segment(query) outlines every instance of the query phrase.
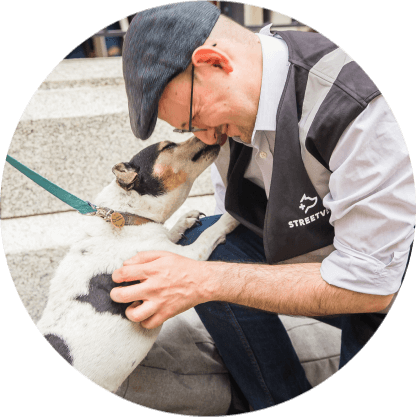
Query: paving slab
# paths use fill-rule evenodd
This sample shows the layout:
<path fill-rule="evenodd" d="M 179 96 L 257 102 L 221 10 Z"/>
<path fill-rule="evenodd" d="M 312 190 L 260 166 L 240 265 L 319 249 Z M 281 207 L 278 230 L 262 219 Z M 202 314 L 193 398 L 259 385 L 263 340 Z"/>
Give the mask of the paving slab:
<path fill-rule="evenodd" d="M 8 254 L 6 256 L 7 263 L 17 291 L 24 306 L 35 323 L 39 320 L 46 305 L 49 288 L 49 283 L 53 276 L 60 262 L 65 256 L 67 251 L 67 247 L 61 247 L 32 251 L 25 251 L 20 253 Z"/>
<path fill-rule="evenodd" d="M 124 81 L 122 71 L 122 61 L 121 57 L 110 57 L 108 58 L 99 58 L 75 59 L 63 60 L 51 73 L 40 86 L 40 89 L 70 88 L 86 86 L 95 86 L 124 85 Z"/>
<path fill-rule="evenodd" d="M 85 117 L 126 112 L 127 108 L 127 98 L 124 85 L 117 86 L 87 87 L 82 87 L 66 89 L 56 89 L 48 90 L 38 89 L 32 97 L 23 114 L 20 121 L 30 120 L 49 119 L 77 117 Z"/>

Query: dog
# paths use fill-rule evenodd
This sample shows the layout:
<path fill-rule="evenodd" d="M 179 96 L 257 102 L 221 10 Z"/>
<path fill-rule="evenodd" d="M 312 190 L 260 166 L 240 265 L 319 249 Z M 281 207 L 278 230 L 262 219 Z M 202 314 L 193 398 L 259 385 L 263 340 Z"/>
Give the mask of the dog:
<path fill-rule="evenodd" d="M 96 215 L 90 217 L 87 225 L 70 248 L 69 252 L 60 264 L 51 282 L 47 304 L 37 327 L 59 354 L 78 370 L 93 381 L 112 392 L 116 391 L 123 382 L 145 357 L 159 334 L 160 328 L 148 330 L 126 318 L 125 310 L 129 304 L 114 303 L 108 294 L 117 284 L 112 281 L 112 272 L 122 266 L 124 261 L 132 257 L 139 251 L 165 250 L 197 260 L 207 260 L 218 244 L 225 242 L 226 237 L 239 223 L 226 213 L 212 226 L 203 232 L 195 242 L 187 246 L 176 245 L 186 230 L 199 223 L 202 213 L 196 210 L 183 215 L 169 231 L 162 224 L 180 207 L 187 197 L 194 181 L 217 157 L 220 149 L 220 145 L 206 145 L 194 137 L 181 143 L 166 141 L 146 147 L 127 163 L 119 163 L 112 168 L 115 178 L 98 196 L 95 202 L 100 211 L 105 213 L 102 218 Z"/>

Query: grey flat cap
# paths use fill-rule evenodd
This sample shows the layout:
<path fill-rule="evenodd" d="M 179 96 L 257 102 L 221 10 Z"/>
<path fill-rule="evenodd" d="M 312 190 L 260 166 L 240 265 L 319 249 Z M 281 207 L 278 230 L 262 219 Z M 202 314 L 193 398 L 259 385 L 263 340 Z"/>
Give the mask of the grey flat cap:
<path fill-rule="evenodd" d="M 136 137 L 143 139 L 149 138 L 153 131 L 157 120 L 158 108 L 158 103 L 165 87 L 174 77 L 185 70 L 191 62 L 192 54 L 196 48 L 204 44 L 218 19 L 220 12 L 218 8 L 210 3 L 203 1 L 172 4 L 147 10 L 137 14 L 131 23 L 125 38 L 123 50 L 123 72 L 128 100 L 130 122 L 132 130 Z"/>

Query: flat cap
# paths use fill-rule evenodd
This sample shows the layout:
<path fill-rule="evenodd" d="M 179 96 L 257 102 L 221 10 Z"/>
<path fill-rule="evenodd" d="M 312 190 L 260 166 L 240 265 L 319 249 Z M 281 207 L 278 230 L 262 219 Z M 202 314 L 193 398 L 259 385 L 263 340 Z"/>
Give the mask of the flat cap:
<path fill-rule="evenodd" d="M 197 1 L 172 4 L 146 10 L 137 14 L 131 23 L 126 35 L 123 48 L 123 73 L 125 81 L 127 95 L 131 128 L 137 138 L 146 139 L 150 137 L 155 127 L 158 111 L 158 103 L 165 87 L 172 79 L 187 68 L 191 62 L 193 52 L 206 41 L 218 19 L 220 11 L 216 6 L 205 1 Z"/>

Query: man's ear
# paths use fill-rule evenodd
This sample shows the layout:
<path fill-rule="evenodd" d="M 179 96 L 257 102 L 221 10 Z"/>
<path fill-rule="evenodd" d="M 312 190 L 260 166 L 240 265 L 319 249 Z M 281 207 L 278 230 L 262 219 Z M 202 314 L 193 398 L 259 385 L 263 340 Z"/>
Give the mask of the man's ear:
<path fill-rule="evenodd" d="M 202 45 L 196 49 L 193 53 L 192 58 L 192 62 L 195 67 L 200 66 L 206 64 L 223 69 L 227 74 L 231 73 L 233 70 L 230 59 L 227 54 L 220 49 L 215 47 L 211 46 Z"/>
<path fill-rule="evenodd" d="M 116 177 L 117 183 L 124 189 L 128 191 L 132 189 L 136 180 L 138 176 L 136 171 L 127 164 L 123 163 L 117 163 L 112 169 L 112 171 Z"/>

